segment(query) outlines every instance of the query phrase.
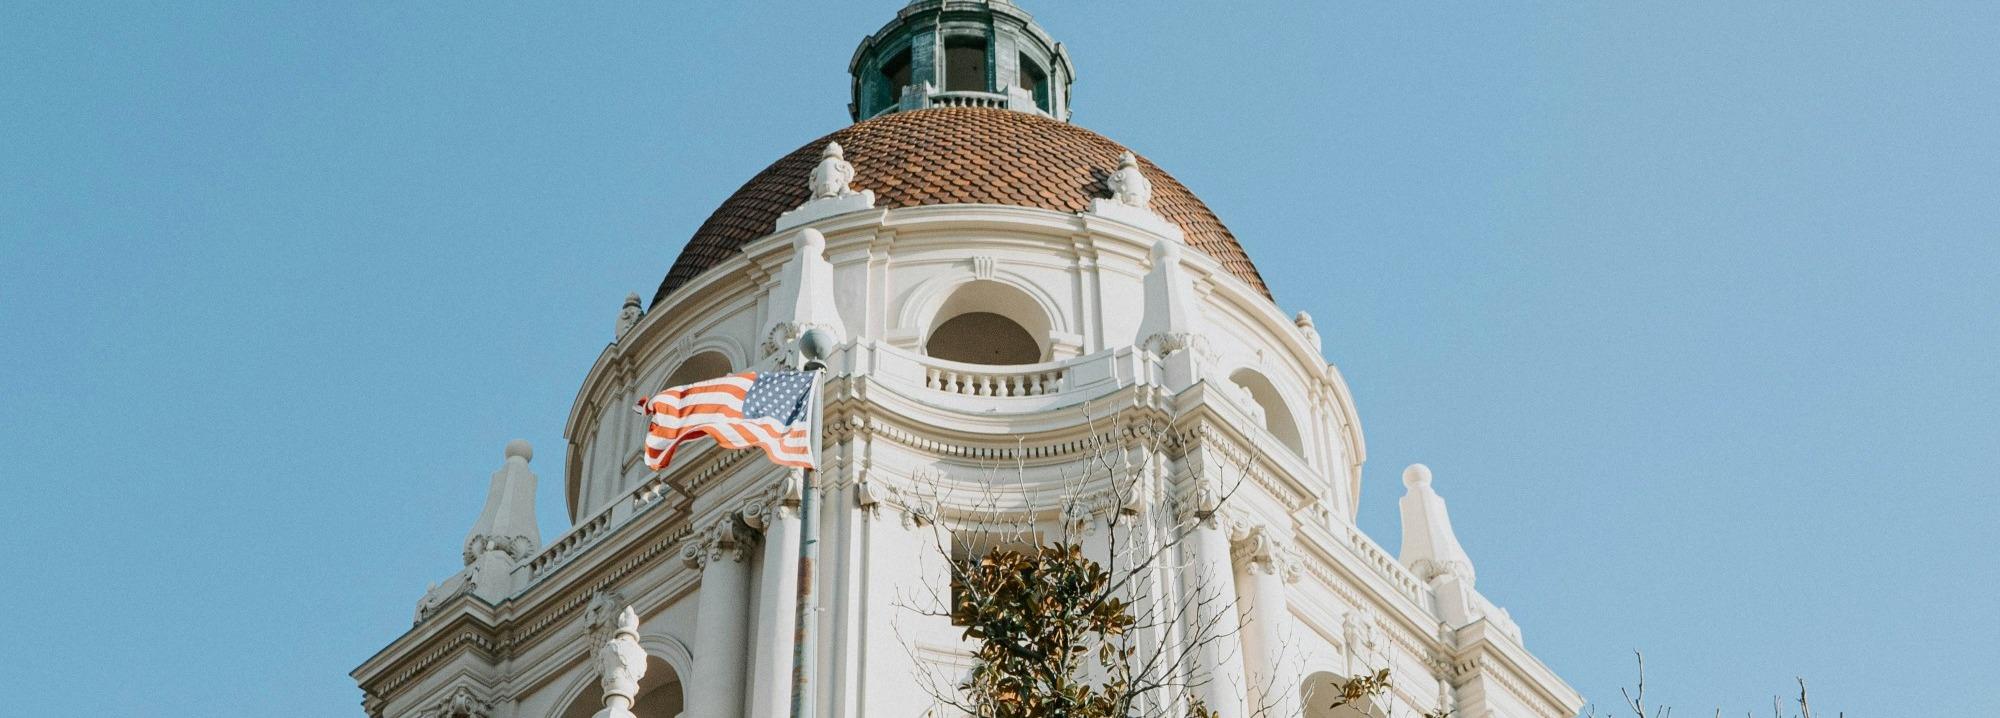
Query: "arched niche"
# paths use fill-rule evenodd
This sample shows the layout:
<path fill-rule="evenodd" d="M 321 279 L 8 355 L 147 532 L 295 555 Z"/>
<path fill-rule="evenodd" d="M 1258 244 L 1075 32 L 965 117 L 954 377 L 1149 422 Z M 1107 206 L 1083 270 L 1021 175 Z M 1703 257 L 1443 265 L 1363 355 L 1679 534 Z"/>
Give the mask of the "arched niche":
<path fill-rule="evenodd" d="M 685 706 L 685 689 L 679 675 L 669 663 L 655 654 L 648 658 L 646 676 L 641 680 L 639 693 L 631 710 L 637 718 L 679 718 Z M 592 674 L 584 677 L 588 682 L 563 710 L 557 714 L 557 718 L 590 718 L 602 708 L 603 693 L 596 676 Z"/>
<path fill-rule="evenodd" d="M 1052 320 L 1040 301 L 1015 286 L 994 280 L 975 280 L 958 285 L 932 315 L 925 331 L 924 353 L 937 358 L 975 364 L 999 365 L 1030 364 L 1048 360 L 1050 356 Z"/>
<path fill-rule="evenodd" d="M 672 371 L 661 384 L 661 388 L 683 385 L 723 376 L 733 372 L 730 358 L 720 351 L 710 350 L 697 353 L 685 360 Z"/>
<path fill-rule="evenodd" d="M 1246 394 L 1260 412 L 1264 428 L 1275 438 L 1295 455 L 1304 457 L 1305 453 L 1300 431 L 1296 419 L 1274 384 L 1264 375 L 1252 369 L 1242 368 L 1230 374 L 1229 381 Z"/>
<path fill-rule="evenodd" d="M 1318 671 L 1308 676 L 1300 687 L 1302 718 L 1387 718 L 1388 713 L 1380 696 L 1368 696 L 1352 702 L 1343 702 L 1342 689 L 1346 679 L 1332 672 Z M 1345 703 L 1336 707 L 1336 703 Z"/>

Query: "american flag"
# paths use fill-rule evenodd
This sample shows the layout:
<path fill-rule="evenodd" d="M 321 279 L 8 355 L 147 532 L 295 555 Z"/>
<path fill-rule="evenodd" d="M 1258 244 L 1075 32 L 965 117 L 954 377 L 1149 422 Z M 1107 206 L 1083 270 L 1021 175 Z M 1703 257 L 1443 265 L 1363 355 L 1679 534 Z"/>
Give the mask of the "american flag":
<path fill-rule="evenodd" d="M 738 373 L 665 390 L 633 407 L 651 420 L 645 443 L 645 458 L 648 466 L 656 471 L 668 465 L 678 444 L 707 434 L 728 449 L 761 448 L 774 463 L 791 467 L 816 468 L 811 443 L 813 401 L 818 372 L 770 371 Z"/>

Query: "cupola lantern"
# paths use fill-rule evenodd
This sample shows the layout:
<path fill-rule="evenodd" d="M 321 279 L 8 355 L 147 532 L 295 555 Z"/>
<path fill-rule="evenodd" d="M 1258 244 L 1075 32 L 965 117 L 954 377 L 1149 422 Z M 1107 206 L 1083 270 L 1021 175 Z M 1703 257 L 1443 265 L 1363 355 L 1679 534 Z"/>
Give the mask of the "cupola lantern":
<path fill-rule="evenodd" d="M 942 106 L 991 107 L 1039 114 L 1065 121 L 1069 118 L 1069 90 L 1075 74 L 1065 49 L 1032 21 L 1031 16 L 1007 0 L 916 0 L 899 11 L 895 19 L 861 42 L 850 63 L 853 91 L 850 113 L 855 122 L 894 112 Z"/>

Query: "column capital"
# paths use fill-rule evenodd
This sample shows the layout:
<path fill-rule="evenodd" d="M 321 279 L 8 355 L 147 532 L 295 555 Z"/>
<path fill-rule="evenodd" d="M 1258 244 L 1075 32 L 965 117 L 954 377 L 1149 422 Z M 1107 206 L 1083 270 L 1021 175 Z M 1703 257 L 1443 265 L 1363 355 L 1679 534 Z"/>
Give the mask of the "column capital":
<path fill-rule="evenodd" d="M 799 507 L 803 492 L 803 478 L 797 470 L 785 473 L 756 495 L 744 501 L 739 512 L 744 523 L 751 529 L 767 532 L 773 524 L 781 520 L 799 518 Z"/>
<path fill-rule="evenodd" d="M 732 512 L 716 518 L 705 528 L 690 536 L 683 550 L 683 558 L 691 567 L 704 568 L 714 562 L 723 560 L 740 563 L 748 560 L 748 550 L 754 539 L 743 524 L 738 514 Z"/>
<path fill-rule="evenodd" d="M 1191 487 L 1179 492 L 1174 501 L 1177 517 L 1180 521 L 1201 528 L 1228 530 L 1231 526 L 1232 520 L 1222 508 L 1227 496 L 1213 481 L 1199 480 Z"/>
<path fill-rule="evenodd" d="M 1248 526 L 1233 536 L 1233 557 L 1246 563 L 1252 572 L 1280 576 L 1288 583 L 1297 582 L 1302 568 L 1296 549 L 1287 539 L 1277 535 L 1265 525 Z"/>

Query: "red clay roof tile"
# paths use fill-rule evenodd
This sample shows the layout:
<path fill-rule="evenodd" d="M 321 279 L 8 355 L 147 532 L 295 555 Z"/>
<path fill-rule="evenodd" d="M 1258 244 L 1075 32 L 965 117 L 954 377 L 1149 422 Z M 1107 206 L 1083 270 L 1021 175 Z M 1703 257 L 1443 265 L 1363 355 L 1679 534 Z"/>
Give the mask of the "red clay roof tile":
<path fill-rule="evenodd" d="M 853 187 L 875 191 L 877 207 L 892 208 L 961 203 L 1027 206 L 1066 212 L 1083 212 L 1092 198 L 1110 196 L 1104 181 L 1127 148 L 1086 129 L 1030 113 L 984 108 L 936 108 L 891 114 L 858 123 L 809 143 L 767 167 L 724 202 L 691 237 L 654 297 L 655 304 L 705 270 L 734 255 L 744 245 L 773 231 L 778 216 L 808 200 L 808 177 L 827 141 L 839 141 L 857 174 Z M 1270 292 L 1235 237 L 1197 197 L 1152 162 L 1140 156 L 1141 171 L 1153 182 L 1152 209 L 1182 228 L 1190 245 L 1221 261 L 1225 269 L 1269 298 Z"/>

